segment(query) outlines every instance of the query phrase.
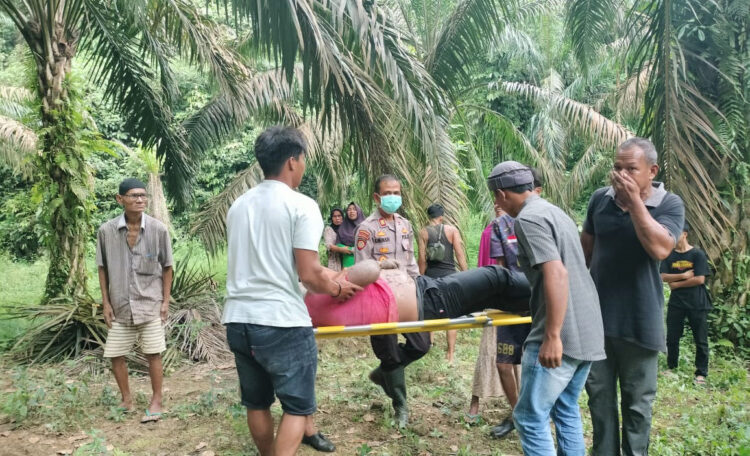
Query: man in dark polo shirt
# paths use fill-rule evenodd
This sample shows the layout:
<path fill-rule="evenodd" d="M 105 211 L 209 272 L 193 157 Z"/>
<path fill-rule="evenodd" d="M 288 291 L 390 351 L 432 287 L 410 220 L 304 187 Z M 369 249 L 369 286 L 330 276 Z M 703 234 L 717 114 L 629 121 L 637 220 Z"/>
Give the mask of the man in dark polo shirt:
<path fill-rule="evenodd" d="M 632 138 L 618 146 L 613 170 L 610 176 L 612 186 L 596 190 L 590 200 L 581 238 L 581 242 L 591 274 L 598 291 L 604 325 L 606 360 L 594 362 L 586 385 L 593 426 L 593 455 L 608 455 L 628 455 L 646 455 L 648 451 L 652 404 L 656 394 L 658 353 L 666 351 L 663 321 L 663 295 L 659 265 L 673 250 L 684 224 L 684 207 L 680 197 L 666 191 L 662 183 L 653 181 L 658 171 L 656 149 L 648 139 Z M 622 421 L 622 443 L 618 416 L 617 389 L 618 379 L 620 386 Z"/>

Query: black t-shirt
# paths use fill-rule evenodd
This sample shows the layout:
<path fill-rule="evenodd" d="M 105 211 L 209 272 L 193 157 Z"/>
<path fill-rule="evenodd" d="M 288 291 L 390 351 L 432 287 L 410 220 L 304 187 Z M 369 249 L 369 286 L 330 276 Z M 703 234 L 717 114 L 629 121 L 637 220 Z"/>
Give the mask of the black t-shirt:
<path fill-rule="evenodd" d="M 661 264 L 661 272 L 668 274 L 680 274 L 692 269 L 695 276 L 709 276 L 710 272 L 706 255 L 701 249 L 695 247 L 685 252 L 680 253 L 675 250 Z M 709 310 L 712 308 L 705 285 L 698 285 L 691 287 L 679 288 L 672 290 L 669 302 L 669 306 L 692 310 Z"/>
<path fill-rule="evenodd" d="M 651 350 L 666 351 L 663 317 L 663 288 L 659 270 L 659 261 L 650 257 L 637 237 L 630 213 L 624 211 L 616 205 L 611 187 L 598 189 L 591 197 L 583 230 L 595 237 L 590 271 L 599 295 L 605 336 L 625 340 Z M 681 234 L 684 222 L 684 208 L 682 200 L 676 195 L 666 191 L 661 183 L 653 181 L 652 195 L 644 202 L 651 216 L 668 230 L 675 242 Z"/>

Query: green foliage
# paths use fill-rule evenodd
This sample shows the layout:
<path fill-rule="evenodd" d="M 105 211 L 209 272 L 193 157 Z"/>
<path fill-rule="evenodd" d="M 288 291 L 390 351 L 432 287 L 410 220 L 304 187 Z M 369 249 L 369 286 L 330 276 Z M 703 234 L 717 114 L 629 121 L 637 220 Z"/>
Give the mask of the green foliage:
<path fill-rule="evenodd" d="M 733 276 L 728 286 L 721 287 L 717 292 L 712 293 L 714 309 L 709 315 L 709 329 L 712 337 L 716 340 L 725 340 L 738 349 L 746 359 L 750 359 L 750 315 L 747 310 L 748 292 L 748 285 L 750 281 L 750 256 L 741 253 L 725 251 L 719 261 L 723 271 L 731 272 Z"/>
<path fill-rule="evenodd" d="M 107 448 L 106 440 L 101 431 L 97 430 L 92 430 L 87 433 L 92 440 L 92 441 L 86 443 L 74 451 L 74 456 L 97 456 L 110 454 Z"/>
<path fill-rule="evenodd" d="M 368 455 L 372 452 L 372 448 L 366 443 L 363 443 L 356 449 L 357 453 L 356 452 L 357 456 L 364 456 Z"/>
<path fill-rule="evenodd" d="M 0 251 L 4 251 L 16 260 L 32 261 L 40 255 L 40 228 L 37 218 L 38 201 L 33 200 L 30 187 L 0 165 L 0 178 L 5 183 L 4 190 L 0 192 Z"/>
<path fill-rule="evenodd" d="M 11 376 L 15 390 L 3 398 L 0 404 L 0 410 L 18 424 L 22 424 L 27 420 L 33 420 L 44 419 L 48 431 L 55 431 L 72 426 L 78 421 L 87 416 L 87 408 L 82 404 L 89 404 L 91 394 L 87 377 L 83 376 L 74 382 L 68 382 L 62 372 L 54 368 L 46 369 L 43 376 L 30 376 L 25 368 L 17 368 L 12 371 Z M 55 407 L 49 407 L 49 400 L 55 400 Z"/>
<path fill-rule="evenodd" d="M 716 344 L 711 344 L 711 356 L 707 383 L 704 387 L 693 384 L 695 347 L 689 334 L 681 340 L 680 355 L 680 365 L 673 376 L 659 376 L 659 396 L 664 398 L 655 404 L 650 450 L 656 455 L 744 455 L 750 446 L 750 428 L 748 410 L 741 404 L 746 404 L 750 397 L 747 373 L 742 361 L 729 353 L 716 350 Z M 660 368 L 666 368 L 665 359 L 660 357 Z"/>

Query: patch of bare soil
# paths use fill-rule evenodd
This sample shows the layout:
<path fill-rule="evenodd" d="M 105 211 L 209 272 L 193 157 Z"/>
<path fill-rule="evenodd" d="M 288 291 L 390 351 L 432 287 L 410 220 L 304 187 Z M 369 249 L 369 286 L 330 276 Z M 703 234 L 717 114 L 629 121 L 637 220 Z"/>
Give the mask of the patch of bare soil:
<path fill-rule="evenodd" d="M 514 433 L 502 442 L 489 438 L 489 428 L 510 413 L 504 398 L 496 398 L 481 402 L 482 425 L 471 427 L 463 423 L 462 417 L 468 405 L 474 358 L 471 353 L 462 353 L 463 344 L 459 344 L 457 361 L 451 366 L 446 365 L 441 349 L 436 349 L 407 370 L 412 420 L 408 430 L 401 432 L 393 426 L 389 402 L 380 389 L 366 381 L 366 375 L 377 363 L 366 338 L 322 341 L 317 385 L 319 411 L 315 416 L 318 426 L 337 446 L 336 454 L 353 455 L 365 454 L 378 455 L 521 455 L 520 445 Z M 165 377 L 165 407 L 168 412 L 160 422 L 139 424 L 150 390 L 148 377 L 131 378 L 131 390 L 140 397 L 138 411 L 122 416 L 119 422 L 109 416 L 107 406 L 94 406 L 85 411 L 87 418 L 61 431 L 52 431 L 56 427 L 44 422 L 24 423 L 16 430 L 11 422 L 0 426 L 0 455 L 116 454 L 147 455 L 224 455 L 257 454 L 245 424 L 244 411 L 239 404 L 236 373 L 233 365 L 211 367 L 204 365 L 187 365 Z M 117 389 L 113 379 L 104 376 L 99 384 L 88 385 L 93 396 L 106 387 Z M 304 445 L 297 454 L 303 455 L 320 454 Z M 13 387 L 10 381 L 1 381 L 0 390 Z M 278 421 L 278 403 L 272 409 Z M 55 398 L 51 397 L 49 406 L 55 407 Z"/>

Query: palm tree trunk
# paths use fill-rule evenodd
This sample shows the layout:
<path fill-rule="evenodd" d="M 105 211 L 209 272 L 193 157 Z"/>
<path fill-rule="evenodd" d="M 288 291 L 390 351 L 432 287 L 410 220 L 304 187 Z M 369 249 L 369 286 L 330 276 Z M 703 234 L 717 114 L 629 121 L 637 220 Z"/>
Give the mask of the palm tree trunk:
<path fill-rule="evenodd" d="M 735 229 L 731 230 L 730 238 L 722 245 L 707 249 L 716 267 L 716 275 L 710 280 L 714 309 L 711 313 L 712 319 L 711 329 L 715 340 L 728 340 L 735 346 L 747 351 L 750 346 L 750 320 L 747 309 L 748 299 L 750 292 L 750 253 L 747 249 L 750 245 L 750 191 L 748 191 L 748 178 L 741 173 L 734 173 L 728 178 L 733 181 L 734 193 L 733 198 L 728 198 L 730 204 L 728 212 Z"/>
<path fill-rule="evenodd" d="M 44 27 L 35 33 L 39 38 L 35 51 L 38 82 L 38 88 L 42 102 L 41 108 L 43 131 L 41 138 L 41 151 L 38 161 L 44 191 L 42 217 L 48 230 L 45 241 L 48 250 L 50 264 L 45 287 L 44 302 L 54 298 L 83 296 L 87 294 L 86 251 L 87 238 L 91 232 L 90 219 L 93 189 L 93 177 L 78 139 L 85 127 L 70 80 L 71 66 L 76 47 L 77 37 L 66 31 L 57 21 L 54 28 Z"/>

